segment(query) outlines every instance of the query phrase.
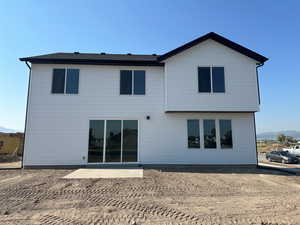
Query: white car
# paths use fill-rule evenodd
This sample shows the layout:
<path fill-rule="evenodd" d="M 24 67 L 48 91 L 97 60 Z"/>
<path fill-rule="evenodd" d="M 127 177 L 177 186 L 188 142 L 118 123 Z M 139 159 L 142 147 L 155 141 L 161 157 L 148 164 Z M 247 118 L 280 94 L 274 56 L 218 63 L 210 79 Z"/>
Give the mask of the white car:
<path fill-rule="evenodd" d="M 293 148 L 284 148 L 281 150 L 286 151 L 287 151 L 291 154 L 296 155 L 294 156 L 300 157 L 300 145 L 296 145 L 296 146 L 291 147 Z"/>

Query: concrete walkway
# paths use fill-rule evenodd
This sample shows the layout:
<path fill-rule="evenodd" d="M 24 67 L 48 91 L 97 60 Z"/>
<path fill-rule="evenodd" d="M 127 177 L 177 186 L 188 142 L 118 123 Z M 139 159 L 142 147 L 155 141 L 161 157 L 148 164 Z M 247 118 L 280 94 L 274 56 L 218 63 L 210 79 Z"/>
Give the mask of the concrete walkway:
<path fill-rule="evenodd" d="M 79 169 L 71 173 L 64 177 L 62 178 L 71 179 L 85 179 L 110 178 L 143 178 L 143 169 L 139 168 L 135 169 L 107 169 L 103 168 L 99 169 L 90 168 L 88 169 Z"/>
<path fill-rule="evenodd" d="M 258 163 L 258 166 L 265 169 L 273 169 L 289 173 L 296 175 L 300 175 L 300 168 L 298 167 L 290 168 L 292 167 L 287 167 L 284 165 L 278 165 L 263 163 L 259 162 L 261 163 Z"/>

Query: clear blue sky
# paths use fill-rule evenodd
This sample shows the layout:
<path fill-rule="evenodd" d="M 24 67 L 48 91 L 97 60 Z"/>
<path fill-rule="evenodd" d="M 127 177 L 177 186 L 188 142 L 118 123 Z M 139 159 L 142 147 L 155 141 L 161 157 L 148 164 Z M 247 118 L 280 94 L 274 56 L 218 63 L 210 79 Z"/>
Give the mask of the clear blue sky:
<path fill-rule="evenodd" d="M 260 83 L 262 103 L 261 112 L 257 113 L 257 128 L 258 132 L 275 130 L 300 129 L 300 74 L 299 57 L 300 47 L 299 43 L 300 31 L 300 1 L 271 1 L 265 0 L 237 1 L 161 0 L 147 0 L 91 1 L 61 0 L 37 1 L 1 0 L 0 6 L 0 126 L 22 130 L 24 126 L 28 77 L 28 70 L 24 63 L 17 60 L 21 57 L 57 52 L 71 52 L 78 51 L 83 52 L 136 53 L 154 53 L 161 54 L 196 38 L 212 30 L 271 59 L 260 70 Z"/>

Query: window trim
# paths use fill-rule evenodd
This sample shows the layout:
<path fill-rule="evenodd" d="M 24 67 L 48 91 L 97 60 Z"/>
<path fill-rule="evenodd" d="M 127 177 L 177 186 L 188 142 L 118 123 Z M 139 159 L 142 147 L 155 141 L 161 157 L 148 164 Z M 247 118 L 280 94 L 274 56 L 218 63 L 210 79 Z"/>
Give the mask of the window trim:
<path fill-rule="evenodd" d="M 200 148 L 189 148 L 188 145 L 188 128 L 186 125 L 186 147 L 188 150 L 192 150 L 211 151 L 235 151 L 239 151 L 235 148 L 234 133 L 235 135 L 233 123 L 234 118 L 230 118 L 226 117 L 222 118 L 218 117 L 209 118 L 211 117 L 196 118 L 190 117 L 192 118 L 186 118 L 186 124 L 187 126 L 187 120 L 199 120 L 199 124 L 200 144 Z M 205 148 L 204 141 L 204 120 L 215 120 L 216 136 L 216 148 Z M 230 120 L 231 122 L 232 143 L 232 148 L 223 148 L 221 147 L 220 132 L 220 120 Z"/>
<path fill-rule="evenodd" d="M 223 65 L 213 64 L 209 64 L 211 65 L 198 65 L 196 69 L 197 77 L 197 82 L 198 86 L 197 89 L 197 93 L 203 95 L 223 95 L 228 94 L 227 90 L 228 90 L 227 84 L 226 67 Z M 213 92 L 213 86 L 212 71 L 212 67 L 223 67 L 224 69 L 224 92 Z M 198 68 L 200 67 L 210 67 L 210 85 L 211 91 L 209 92 L 199 92 L 199 77 Z"/>
<path fill-rule="evenodd" d="M 138 96 L 142 97 L 147 95 L 147 80 L 146 71 L 148 70 L 144 69 L 129 69 L 123 68 L 125 69 L 121 68 L 123 69 L 119 69 L 119 91 L 118 89 L 119 96 L 133 96 L 138 97 Z M 127 70 L 133 72 L 131 73 L 132 75 L 132 87 L 131 94 L 121 94 L 120 90 L 121 86 L 121 71 L 123 70 Z M 134 71 L 145 71 L 145 94 L 134 94 Z"/>
<path fill-rule="evenodd" d="M 80 73 L 81 69 L 77 67 L 53 67 L 52 70 L 52 80 L 50 88 L 50 94 L 52 95 L 56 95 L 73 96 L 80 95 L 80 88 L 81 90 L 80 86 L 81 82 L 80 81 L 81 78 Z M 67 77 L 67 70 L 69 69 L 77 69 L 79 70 L 78 83 L 78 93 L 66 93 Z M 64 93 L 52 93 L 53 78 L 54 74 L 54 69 L 65 69 L 64 84 Z"/>

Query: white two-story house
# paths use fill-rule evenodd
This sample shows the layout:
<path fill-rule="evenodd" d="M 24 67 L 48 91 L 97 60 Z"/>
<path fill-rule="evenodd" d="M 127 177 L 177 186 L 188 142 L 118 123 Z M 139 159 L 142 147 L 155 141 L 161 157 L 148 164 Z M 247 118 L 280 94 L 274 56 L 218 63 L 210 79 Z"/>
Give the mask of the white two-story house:
<path fill-rule="evenodd" d="M 76 52 L 72 53 L 58 53 L 22 58 L 30 68 L 30 72 L 25 134 L 25 145 L 23 163 L 24 167 L 74 166 L 79 167 L 98 165 L 132 165 L 137 164 L 146 166 L 175 165 L 257 165 L 256 148 L 255 115 L 260 106 L 257 67 L 263 65 L 267 58 L 212 32 L 162 55 L 108 54 L 104 53 L 90 54 Z"/>

